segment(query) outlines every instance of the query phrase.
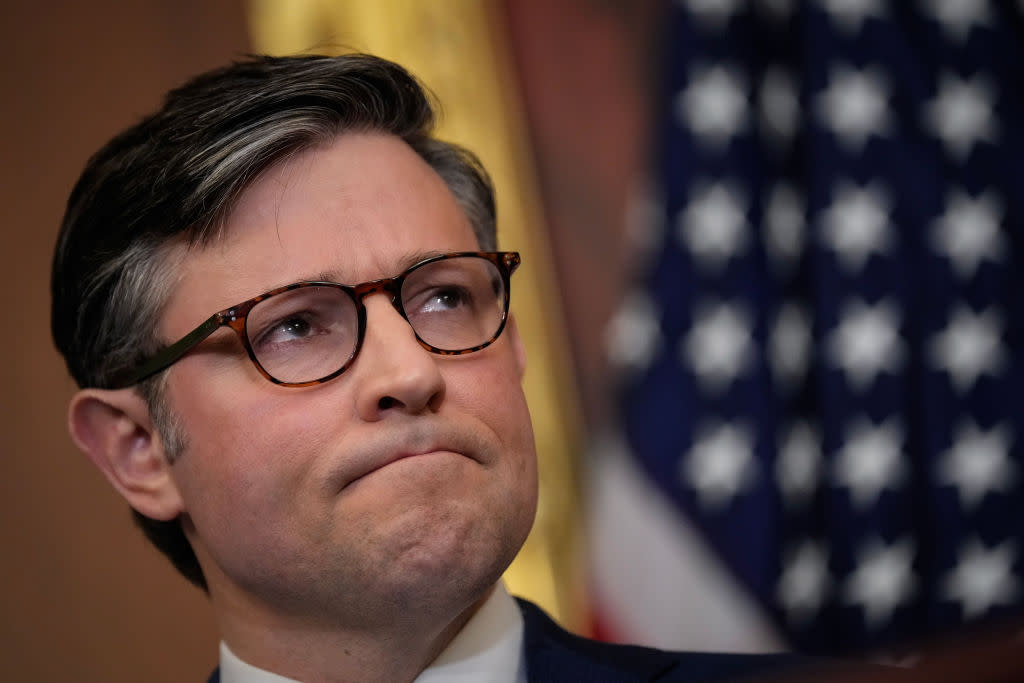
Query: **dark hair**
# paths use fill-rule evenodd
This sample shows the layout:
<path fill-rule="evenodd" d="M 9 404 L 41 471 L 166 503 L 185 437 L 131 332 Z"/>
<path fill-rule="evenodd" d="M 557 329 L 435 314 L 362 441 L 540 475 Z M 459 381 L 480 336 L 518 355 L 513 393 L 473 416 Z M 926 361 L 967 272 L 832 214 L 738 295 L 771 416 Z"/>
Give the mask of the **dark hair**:
<path fill-rule="evenodd" d="M 470 222 L 482 249 L 495 250 L 495 207 L 491 182 L 476 157 L 466 150 L 431 137 L 436 115 L 427 91 L 398 64 L 367 55 L 255 57 L 201 75 L 169 93 L 161 109 L 115 137 L 90 159 L 70 196 L 56 246 L 52 272 L 52 335 L 79 387 L 108 387 L 117 375 L 130 369 L 161 347 L 154 330 L 168 293 L 170 264 L 167 254 L 172 243 L 205 244 L 216 239 L 237 198 L 262 172 L 285 157 L 324 143 L 345 132 L 381 132 L 400 137 L 443 178 Z M 205 579 L 178 520 L 154 520 L 133 513 L 147 536 L 190 581 L 205 589 Z M 160 375 L 137 387 L 148 403 L 171 460 L 185 447 L 185 440 L 163 398 Z"/>

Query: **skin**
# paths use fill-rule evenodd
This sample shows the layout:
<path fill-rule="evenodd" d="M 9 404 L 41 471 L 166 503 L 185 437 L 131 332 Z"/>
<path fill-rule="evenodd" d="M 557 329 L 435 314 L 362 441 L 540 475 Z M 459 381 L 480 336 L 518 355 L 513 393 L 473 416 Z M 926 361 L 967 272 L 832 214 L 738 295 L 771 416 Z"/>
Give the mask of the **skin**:
<path fill-rule="evenodd" d="M 221 330 L 167 371 L 168 400 L 188 437 L 188 448 L 170 466 L 144 404 L 133 390 L 83 390 L 72 401 L 70 422 L 73 437 L 136 509 L 161 520 L 179 515 L 204 571 L 224 639 L 235 653 L 252 664 L 303 680 L 412 680 L 445 646 L 488 595 L 528 534 L 536 508 L 536 463 L 532 431 L 521 385 L 526 360 L 513 319 L 496 343 L 477 353 L 448 358 L 426 352 L 384 295 L 367 297 L 367 333 L 361 353 L 351 368 L 327 384 L 298 389 L 275 386 L 256 372 L 231 330 Z M 324 146 L 292 157 L 267 171 L 245 192 L 227 221 L 225 236 L 214 245 L 170 254 L 181 266 L 159 330 L 163 339 L 176 340 L 213 312 L 280 285 L 313 278 L 356 283 L 397 274 L 417 260 L 434 253 L 479 249 L 470 226 L 441 178 L 397 138 L 375 134 L 345 134 Z"/>

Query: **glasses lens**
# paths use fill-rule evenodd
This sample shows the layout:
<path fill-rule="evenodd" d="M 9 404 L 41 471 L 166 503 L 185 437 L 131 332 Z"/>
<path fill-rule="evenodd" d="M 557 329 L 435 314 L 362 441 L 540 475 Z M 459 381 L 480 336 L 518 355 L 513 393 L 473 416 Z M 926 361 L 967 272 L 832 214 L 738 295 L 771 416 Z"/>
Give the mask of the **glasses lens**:
<path fill-rule="evenodd" d="M 358 333 L 358 315 L 354 300 L 343 290 L 335 287 L 309 286 L 286 291 L 263 300 L 253 307 L 247 318 L 246 330 L 255 358 L 266 372 L 281 382 L 298 383 L 317 380 L 335 372 L 349 361 L 356 350 Z"/>
<path fill-rule="evenodd" d="M 495 264 L 484 258 L 473 256 L 463 256 L 428 263 L 409 273 L 404 282 L 401 294 L 403 308 L 410 323 L 420 339 L 435 348 L 448 351 L 460 351 L 483 345 L 493 340 L 502 326 L 507 308 L 507 291 L 500 271 Z"/>

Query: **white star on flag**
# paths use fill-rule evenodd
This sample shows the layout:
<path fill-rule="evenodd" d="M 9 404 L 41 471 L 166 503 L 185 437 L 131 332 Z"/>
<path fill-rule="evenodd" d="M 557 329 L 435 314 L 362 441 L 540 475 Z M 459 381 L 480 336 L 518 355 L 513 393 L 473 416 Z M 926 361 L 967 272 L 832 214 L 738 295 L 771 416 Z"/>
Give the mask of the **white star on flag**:
<path fill-rule="evenodd" d="M 889 132 L 891 123 L 888 107 L 888 86 L 885 78 L 880 70 L 872 68 L 857 70 L 844 66 L 836 66 L 831 69 L 828 88 L 819 95 L 817 101 L 817 112 L 824 125 L 834 131 L 838 138 L 850 151 L 860 153 L 868 137 L 874 135 L 879 136 Z"/>
<path fill-rule="evenodd" d="M 789 302 L 783 306 L 776 319 L 769 341 L 769 354 L 773 372 L 779 384 L 786 389 L 793 389 L 805 375 L 810 361 L 812 339 L 809 316 L 802 306 Z"/>
<path fill-rule="evenodd" d="M 726 182 L 700 183 L 695 187 L 688 205 L 679 214 L 677 225 L 678 237 L 683 246 L 691 251 L 699 264 L 709 268 L 719 268 L 746 246 L 749 239 L 749 233 L 746 215 L 746 202 L 742 195 L 731 183 Z"/>
<path fill-rule="evenodd" d="M 1005 353 L 1001 340 L 1002 318 L 993 307 L 978 314 L 962 305 L 956 309 L 946 328 L 930 340 L 929 355 L 936 368 L 944 370 L 948 373 L 955 388 L 962 393 L 973 387 L 982 374 L 995 375 L 1005 367 L 1006 361 Z"/>
<path fill-rule="evenodd" d="M 693 370 L 702 386 L 711 393 L 719 393 L 730 385 L 736 377 L 748 370 L 754 361 L 754 353 L 749 316 L 742 306 L 725 303 L 699 305 L 696 309 L 695 322 L 681 343 L 680 352 L 682 360 Z"/>
<path fill-rule="evenodd" d="M 605 332 L 606 355 L 613 366 L 642 370 L 647 368 L 663 342 L 659 320 L 660 315 L 650 297 L 640 292 L 634 291 L 627 295 L 618 310 L 608 323 Z"/>
<path fill-rule="evenodd" d="M 880 0 L 819 0 L 820 4 L 830 15 L 834 23 L 848 33 L 853 34 L 859 31 L 864 22 L 870 17 L 881 18 L 885 16 L 885 9 Z"/>
<path fill-rule="evenodd" d="M 799 421 L 791 426 L 785 435 L 779 447 L 779 453 L 775 468 L 776 476 L 780 488 L 788 505 L 795 506 L 809 502 L 818 486 L 822 467 L 821 441 L 817 430 L 805 421 Z"/>
<path fill-rule="evenodd" d="M 774 186 L 767 200 L 765 214 L 766 243 L 769 254 L 780 269 L 788 270 L 793 267 L 803 251 L 805 232 L 805 213 L 803 199 L 790 183 L 780 182 Z"/>
<path fill-rule="evenodd" d="M 930 13 L 948 35 L 962 43 L 967 39 L 974 25 L 983 26 L 991 26 L 992 18 L 988 0 L 920 0 L 920 6 L 925 13 Z"/>
<path fill-rule="evenodd" d="M 828 355 L 833 364 L 844 371 L 851 386 L 858 390 L 865 390 L 881 372 L 896 373 L 902 369 L 905 354 L 904 345 L 899 333 L 899 312 L 893 304 L 884 300 L 871 307 L 858 300 L 844 304 L 840 323 L 829 335 L 826 341 Z"/>
<path fill-rule="evenodd" d="M 822 236 L 827 245 L 835 251 L 840 262 L 847 271 L 855 273 L 862 269 L 871 253 L 886 254 L 891 249 L 893 237 L 888 218 L 890 210 L 889 201 L 884 192 L 874 182 L 860 188 L 844 180 L 837 186 L 832 204 L 821 216 Z"/>
<path fill-rule="evenodd" d="M 724 27 L 739 8 L 740 0 L 681 0 L 688 10 L 702 23 L 711 28 L 720 29 Z"/>
<path fill-rule="evenodd" d="M 946 576 L 943 587 L 944 595 L 948 600 L 958 602 L 962 605 L 964 617 L 968 619 L 981 615 L 997 605 L 1012 604 L 1019 591 L 1018 583 L 1012 572 L 1016 554 L 1016 546 L 1012 540 L 1007 540 L 997 547 L 988 549 L 977 539 L 972 539 L 960 549 L 958 565 Z"/>
<path fill-rule="evenodd" d="M 759 112 L 761 124 L 771 140 L 781 146 L 789 143 L 792 139 L 797 127 L 800 111 L 796 85 L 790 72 L 779 67 L 770 67 L 762 78 L 759 95 Z"/>
<path fill-rule="evenodd" d="M 849 489 L 853 504 L 862 509 L 876 503 L 883 490 L 897 490 L 906 479 L 907 471 L 902 445 L 904 440 L 903 428 L 896 417 L 890 417 L 879 425 L 872 425 L 867 419 L 859 418 L 847 425 L 844 444 L 839 450 L 835 464 L 834 478 L 837 483 Z"/>
<path fill-rule="evenodd" d="M 916 590 L 917 581 L 912 569 L 914 551 L 912 542 L 908 539 L 887 546 L 879 539 L 874 539 L 862 547 L 859 556 L 859 563 L 855 571 L 849 576 L 844 587 L 844 598 L 847 603 L 863 606 L 866 625 L 870 628 L 877 628 L 890 620 L 893 613 L 900 605 L 908 601 Z"/>
<path fill-rule="evenodd" d="M 993 114 L 993 89 L 986 78 L 979 73 L 967 80 L 950 73 L 945 73 L 940 77 L 939 90 L 935 98 L 924 106 L 924 122 L 944 144 L 949 154 L 963 163 L 974 146 L 980 142 L 994 143 L 998 136 L 997 121 Z"/>
<path fill-rule="evenodd" d="M 750 485 L 756 479 L 756 463 L 753 458 L 753 447 L 751 431 L 746 425 L 724 422 L 707 425 L 699 431 L 692 447 L 681 463 L 681 475 L 684 483 L 694 488 L 702 505 L 710 509 L 720 509 Z"/>
<path fill-rule="evenodd" d="M 675 105 L 677 117 L 690 127 L 699 140 L 717 146 L 722 146 L 747 125 L 749 107 L 744 80 L 732 69 L 724 66 L 694 68 L 688 87 L 677 96 Z"/>
<path fill-rule="evenodd" d="M 828 570 L 828 557 L 821 543 L 809 540 L 804 542 L 795 550 L 790 551 L 780 578 L 777 591 L 780 602 L 787 612 L 790 622 L 805 622 L 819 610 L 829 589 L 831 582 Z"/>
<path fill-rule="evenodd" d="M 974 199 L 962 190 L 958 189 L 949 193 L 944 214 L 935 221 L 932 232 L 932 242 L 936 250 L 948 258 L 961 279 L 967 279 L 973 276 L 982 261 L 1001 261 L 1004 257 L 1006 245 L 1000 226 L 1003 214 L 1003 204 L 991 189 Z"/>
<path fill-rule="evenodd" d="M 995 426 L 987 431 L 983 431 L 972 421 L 964 421 L 959 425 L 951 448 L 942 455 L 937 468 L 938 481 L 942 484 L 957 488 L 962 506 L 972 510 L 983 500 L 988 492 L 1010 492 L 1016 480 L 1016 471 L 1010 457 L 1011 434 L 1009 426 L 1004 424 Z"/>

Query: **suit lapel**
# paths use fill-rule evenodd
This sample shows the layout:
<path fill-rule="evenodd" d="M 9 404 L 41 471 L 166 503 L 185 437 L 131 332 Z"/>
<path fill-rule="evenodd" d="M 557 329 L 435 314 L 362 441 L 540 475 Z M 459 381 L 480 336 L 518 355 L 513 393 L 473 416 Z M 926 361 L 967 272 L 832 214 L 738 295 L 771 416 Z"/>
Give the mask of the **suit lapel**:
<path fill-rule="evenodd" d="M 530 683 L 559 683 L 572 680 L 584 680 L 595 683 L 619 683 L 656 681 L 678 667 L 678 655 L 646 648 L 630 646 L 614 646 L 595 642 L 567 632 L 550 619 L 544 612 L 530 602 L 517 598 L 524 620 L 524 647 L 527 670 L 527 678 Z"/>

